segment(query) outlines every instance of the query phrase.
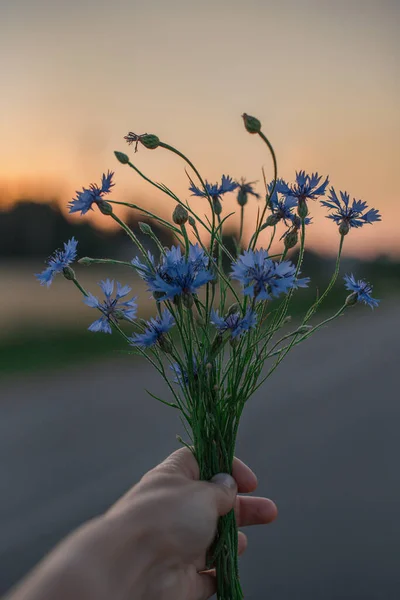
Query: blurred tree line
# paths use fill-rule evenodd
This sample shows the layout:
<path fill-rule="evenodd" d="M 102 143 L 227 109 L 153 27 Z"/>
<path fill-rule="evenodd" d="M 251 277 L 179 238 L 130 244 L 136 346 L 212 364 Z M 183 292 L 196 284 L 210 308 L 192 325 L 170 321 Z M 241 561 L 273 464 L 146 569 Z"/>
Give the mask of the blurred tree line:
<path fill-rule="evenodd" d="M 73 236 L 79 241 L 78 250 L 79 256 L 106 257 L 122 260 L 131 260 L 135 254 L 135 250 L 126 234 L 122 230 L 110 231 L 99 231 L 86 222 L 72 223 L 64 217 L 56 204 L 51 205 L 29 201 L 17 203 L 10 212 L 0 212 L 0 260 L 21 259 L 19 260 L 41 259 L 45 260 L 58 248 L 62 247 L 63 243 Z M 157 255 L 157 250 L 151 239 L 141 233 L 138 227 L 138 221 L 147 222 L 145 218 L 136 219 L 133 215 L 127 222 L 130 226 L 135 228 L 135 232 L 146 247 Z M 154 231 L 164 245 L 171 245 L 174 241 L 168 230 L 159 228 L 155 222 L 149 223 Z"/>
<path fill-rule="evenodd" d="M 27 260 L 44 260 L 52 254 L 55 249 L 62 247 L 63 242 L 74 236 L 79 240 L 79 256 L 105 257 L 123 260 L 131 260 L 136 254 L 131 242 L 124 232 L 118 230 L 109 232 L 99 231 L 86 222 L 71 223 L 60 211 L 56 203 L 51 205 L 30 201 L 18 202 L 10 212 L 0 212 L 0 260 L 7 261 L 12 259 Z M 364 261 L 354 258 L 343 258 L 341 272 L 353 272 L 357 278 L 363 278 L 380 287 L 400 288 L 400 262 L 381 256 L 372 261 Z M 321 285 L 328 282 L 334 269 L 335 259 L 309 251 L 305 253 L 303 272 Z M 164 246 L 171 246 L 175 241 L 168 230 L 161 228 L 153 221 L 147 221 L 137 213 L 131 212 L 128 222 L 144 245 L 157 256 L 158 251 L 151 239 L 140 232 L 137 221 L 148 222 Z M 235 243 L 230 235 L 224 240 L 227 247 L 235 254 Z M 289 258 L 296 260 L 296 249 Z M 229 270 L 229 263 L 225 260 L 224 269 Z M 343 285 L 341 280 L 338 284 Z"/>

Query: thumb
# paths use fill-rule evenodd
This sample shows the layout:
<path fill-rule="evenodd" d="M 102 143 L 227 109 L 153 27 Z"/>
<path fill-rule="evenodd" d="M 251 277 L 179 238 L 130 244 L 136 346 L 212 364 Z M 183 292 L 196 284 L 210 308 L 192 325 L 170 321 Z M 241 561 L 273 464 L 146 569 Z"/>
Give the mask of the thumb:
<path fill-rule="evenodd" d="M 231 475 L 224 473 L 219 473 L 212 478 L 208 484 L 210 493 L 212 495 L 218 511 L 218 517 L 226 514 L 234 507 L 237 493 L 237 485 L 235 480 Z"/>

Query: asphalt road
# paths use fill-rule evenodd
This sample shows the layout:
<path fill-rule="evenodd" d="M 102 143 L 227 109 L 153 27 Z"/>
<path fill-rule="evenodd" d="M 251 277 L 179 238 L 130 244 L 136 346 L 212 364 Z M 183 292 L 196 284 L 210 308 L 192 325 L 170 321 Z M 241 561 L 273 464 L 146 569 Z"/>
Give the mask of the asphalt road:
<path fill-rule="evenodd" d="M 395 302 L 374 311 L 358 306 L 338 322 L 293 351 L 270 380 L 248 404 L 240 431 L 237 453 L 253 467 L 260 479 L 259 492 L 274 498 L 281 512 L 275 524 L 249 530 L 249 549 L 240 564 L 246 599 L 295 600 L 397 600 L 400 596 L 400 483 L 399 472 L 400 442 L 399 353 L 400 313 Z M 146 364 L 113 358 L 100 364 L 2 381 L 0 411 L 0 591 L 5 591 L 50 549 L 55 542 L 84 520 L 101 512 L 154 464 L 178 446 L 174 435 L 180 428 L 175 412 L 145 395 L 144 386 L 157 393 L 164 385 Z"/>

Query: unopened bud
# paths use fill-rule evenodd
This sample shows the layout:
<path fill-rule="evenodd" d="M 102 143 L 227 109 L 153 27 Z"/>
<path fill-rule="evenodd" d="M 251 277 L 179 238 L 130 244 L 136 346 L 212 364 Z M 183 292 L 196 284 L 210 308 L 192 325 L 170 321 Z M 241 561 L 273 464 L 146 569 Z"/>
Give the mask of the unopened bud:
<path fill-rule="evenodd" d="M 294 247 L 298 242 L 298 231 L 295 229 L 288 232 L 284 239 L 284 243 L 285 249 L 289 250 L 290 249 Z"/>
<path fill-rule="evenodd" d="M 62 273 L 63 271 L 63 276 L 68 280 L 75 280 L 75 273 L 73 269 L 71 267 L 67 266 L 68 267 L 64 267 Z"/>
<path fill-rule="evenodd" d="M 150 235 L 153 233 L 152 229 L 147 223 L 143 222 L 139 222 L 138 224 L 140 229 L 142 233 L 146 235 Z"/>
<path fill-rule="evenodd" d="M 267 218 L 267 219 L 265 223 L 265 227 L 277 225 L 281 219 L 281 217 L 276 213 L 272 214 Z"/>
<path fill-rule="evenodd" d="M 246 130 L 250 133 L 252 134 L 259 133 L 261 130 L 261 123 L 257 118 L 250 116 L 245 113 L 242 116 Z"/>
<path fill-rule="evenodd" d="M 92 263 L 93 262 L 91 258 L 87 257 L 83 257 L 77 261 L 80 264 L 84 266 L 90 266 Z"/>
<path fill-rule="evenodd" d="M 295 333 L 298 334 L 302 334 L 306 333 L 313 328 L 309 325 L 302 325 L 297 329 Z"/>
<path fill-rule="evenodd" d="M 244 206 L 247 204 L 248 199 L 248 195 L 246 191 L 241 187 L 240 186 L 239 191 L 237 197 L 238 204 L 243 207 Z"/>
<path fill-rule="evenodd" d="M 173 212 L 173 213 L 172 217 L 175 224 L 179 225 L 183 225 L 188 221 L 189 215 L 188 210 L 187 212 L 186 208 L 179 204 L 178 203 Z"/>
<path fill-rule="evenodd" d="M 212 367 L 212 363 L 208 362 L 207 362 L 205 366 L 208 371 L 211 371 L 213 366 Z"/>
<path fill-rule="evenodd" d="M 129 157 L 124 153 L 117 151 L 114 152 L 114 153 L 117 159 L 120 163 L 125 164 L 129 163 Z"/>
<path fill-rule="evenodd" d="M 298 214 L 301 219 L 305 219 L 307 217 L 308 213 L 308 209 L 306 201 L 303 199 L 299 199 L 299 201 L 297 209 Z"/>
<path fill-rule="evenodd" d="M 213 391 L 219 391 L 219 387 L 216 383 L 213 387 Z"/>
<path fill-rule="evenodd" d="M 358 293 L 356 292 L 354 292 L 347 296 L 345 303 L 346 306 L 352 306 L 356 304 L 358 300 Z"/>
<path fill-rule="evenodd" d="M 152 134 L 147 134 L 140 136 L 140 142 L 148 149 L 155 149 L 159 146 L 160 142 L 159 138 L 156 135 Z"/>
<path fill-rule="evenodd" d="M 191 309 L 193 305 L 193 298 L 192 294 L 188 292 L 184 292 L 182 295 L 182 302 L 184 306 L 188 309 Z"/>
<path fill-rule="evenodd" d="M 103 200 L 101 200 L 97 202 L 100 212 L 104 215 L 108 216 L 112 214 L 113 213 L 113 209 L 111 204 L 110 203 Z"/>
<path fill-rule="evenodd" d="M 194 228 L 197 228 L 195 219 L 191 216 L 189 216 L 188 219 L 189 225 Z"/>
<path fill-rule="evenodd" d="M 339 226 L 339 231 L 340 235 L 344 236 L 347 235 L 350 229 L 350 226 L 348 222 L 343 220 Z"/>

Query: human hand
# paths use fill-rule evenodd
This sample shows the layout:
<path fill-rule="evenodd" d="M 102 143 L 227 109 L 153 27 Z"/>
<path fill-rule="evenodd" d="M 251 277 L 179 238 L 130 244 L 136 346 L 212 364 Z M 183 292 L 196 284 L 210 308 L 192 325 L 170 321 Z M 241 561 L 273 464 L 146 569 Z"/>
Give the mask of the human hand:
<path fill-rule="evenodd" d="M 137 527 L 145 534 L 144 541 L 140 546 L 150 557 L 152 575 L 145 575 L 144 598 L 163 600 L 204 600 L 212 595 L 216 590 L 215 575 L 212 571 L 204 572 L 206 567 L 206 551 L 212 542 L 216 532 L 218 517 L 227 513 L 234 507 L 239 528 L 248 525 L 271 523 L 277 516 L 277 508 L 271 500 L 265 498 L 237 496 L 237 491 L 244 493 L 255 491 L 257 484 L 257 477 L 241 460 L 235 459 L 233 466 L 233 478 L 225 474 L 217 475 L 212 482 L 199 481 L 199 470 L 195 458 L 188 449 L 184 448 L 174 453 L 163 462 L 144 476 L 142 480 L 111 508 L 104 518 L 114 523 L 120 521 L 128 536 L 137 537 Z M 246 551 L 247 537 L 239 531 L 239 555 Z M 134 547 L 132 553 L 125 556 L 127 573 L 138 549 Z M 132 580 L 131 591 L 120 600 L 136 597 L 134 590 L 137 584 Z"/>
<path fill-rule="evenodd" d="M 215 536 L 218 518 L 235 508 L 238 526 L 269 523 L 277 517 L 277 510 L 273 501 L 264 498 L 237 496 L 237 492 L 245 493 L 255 491 L 258 481 L 253 472 L 237 458 L 233 462 L 233 477 L 220 473 L 210 482 L 199 481 L 198 465 L 190 450 L 183 448 L 174 453 L 147 474 L 103 515 L 86 524 L 62 542 L 9 598 L 15 600 L 112 600 L 205 600 L 213 595 L 216 589 L 215 573 L 206 570 L 206 553 Z M 243 554 L 247 544 L 247 537 L 239 531 L 239 554 Z"/>

